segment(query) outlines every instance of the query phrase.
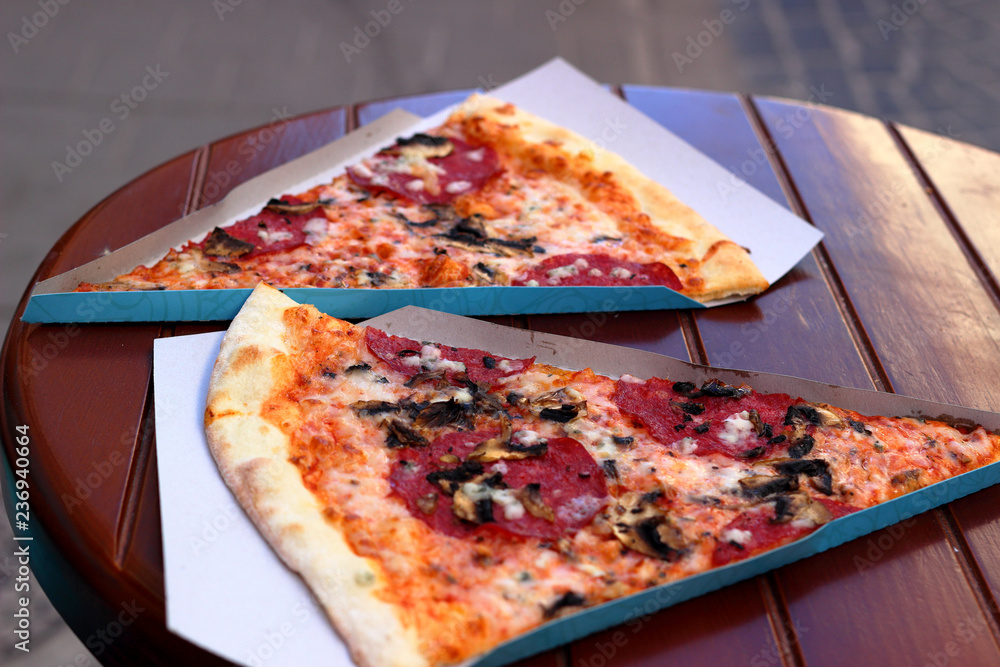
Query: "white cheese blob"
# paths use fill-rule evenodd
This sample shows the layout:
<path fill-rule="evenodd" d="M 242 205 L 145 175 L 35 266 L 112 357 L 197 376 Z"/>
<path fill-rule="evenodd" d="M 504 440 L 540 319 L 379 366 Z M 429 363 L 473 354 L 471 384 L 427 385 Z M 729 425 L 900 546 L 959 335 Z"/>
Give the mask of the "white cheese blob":
<path fill-rule="evenodd" d="M 727 530 L 722 533 L 722 539 L 725 541 L 730 542 L 744 546 L 748 544 L 753 538 L 751 531 L 732 528 Z"/>
<path fill-rule="evenodd" d="M 472 183 L 464 180 L 458 180 L 452 182 L 445 186 L 446 193 L 455 194 L 468 190 L 472 187 Z"/>
<path fill-rule="evenodd" d="M 410 191 L 422 191 L 425 187 L 424 181 L 419 179 L 415 179 L 406 183 L 405 188 Z"/>
<path fill-rule="evenodd" d="M 737 414 L 734 414 L 724 420 L 725 431 L 719 434 L 719 438 L 724 442 L 731 444 L 735 444 L 743 440 L 756 430 L 752 422 L 748 420 L 749 413 L 745 410 Z"/>
<path fill-rule="evenodd" d="M 481 147 L 481 148 L 471 151 L 467 152 L 465 155 L 466 159 L 475 162 L 481 162 L 484 157 L 484 153 L 485 149 Z"/>
<path fill-rule="evenodd" d="M 619 278 L 628 279 L 633 277 L 633 274 L 629 270 L 622 267 L 614 267 L 610 272 L 610 276 L 614 278 Z"/>
<path fill-rule="evenodd" d="M 689 455 L 694 453 L 698 446 L 694 439 L 690 437 L 686 437 L 676 442 L 672 445 L 680 452 L 685 455 Z"/>
<path fill-rule="evenodd" d="M 577 275 L 579 271 L 578 267 L 572 264 L 566 266 L 553 268 L 547 271 L 547 276 L 549 277 L 549 281 L 553 283 L 565 278 Z"/>
<path fill-rule="evenodd" d="M 306 235 L 306 242 L 310 245 L 317 245 L 323 241 L 328 236 L 328 222 L 326 218 L 315 217 L 311 219 L 302 227 Z"/>
<path fill-rule="evenodd" d="M 592 276 L 593 277 L 598 277 L 602 275 L 603 275 L 600 269 L 595 268 L 588 271 L 588 275 Z"/>
<path fill-rule="evenodd" d="M 264 229 L 262 229 L 257 232 L 258 237 L 262 239 L 266 243 L 278 242 L 293 238 L 293 233 L 286 231 L 279 231 L 271 233 Z"/>

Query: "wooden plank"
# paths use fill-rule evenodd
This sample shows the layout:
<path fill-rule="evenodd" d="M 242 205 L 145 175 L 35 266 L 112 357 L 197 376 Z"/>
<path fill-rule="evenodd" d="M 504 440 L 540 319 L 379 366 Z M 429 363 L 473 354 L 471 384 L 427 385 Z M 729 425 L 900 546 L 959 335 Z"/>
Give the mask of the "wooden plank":
<path fill-rule="evenodd" d="M 730 665 L 762 660 L 765 665 L 780 664 L 780 649 L 775 645 L 756 580 L 748 580 L 655 613 L 638 606 L 629 622 L 575 642 L 571 646 L 571 665 L 578 667 L 657 667 L 661 665 Z"/>
<path fill-rule="evenodd" d="M 759 105 L 815 224 L 826 233 L 824 244 L 896 392 L 923 398 L 987 409 L 1000 405 L 1000 383 L 985 383 L 971 378 L 1000 376 L 1000 314 L 882 122 L 846 112 L 835 113 L 817 108 L 809 110 L 773 100 L 761 100 Z"/>
<path fill-rule="evenodd" d="M 961 292 L 977 283 L 971 269 L 886 128 L 879 121 L 847 113 L 762 99 L 757 106 L 814 223 L 826 233 L 824 248 L 833 262 L 835 287 L 843 290 L 852 312 L 856 312 L 865 338 L 859 344 L 870 342 L 892 388 L 902 393 L 937 400 L 957 400 L 981 407 L 993 400 L 994 387 L 975 387 L 967 380 L 977 367 L 997 368 L 999 354 L 990 359 L 989 326 L 1000 319 L 982 289 Z M 781 571 L 793 618 L 807 619 L 818 630 L 799 637 L 809 664 L 835 664 L 846 655 L 864 655 L 867 661 L 915 665 L 947 651 L 955 637 L 955 619 L 987 620 L 978 602 L 982 592 L 970 587 L 964 573 L 968 567 L 954 552 L 933 513 L 914 518 L 902 533 L 897 525 Z M 995 638 L 989 632 L 961 647 L 970 664 L 1000 661 Z M 887 636 L 906 638 L 889 646 L 873 639 Z M 968 344 L 986 345 L 986 351 L 962 349 Z M 931 602 L 918 605 L 909 602 L 914 596 Z"/>
<path fill-rule="evenodd" d="M 161 606 L 165 605 L 165 596 L 161 523 L 155 442 L 155 437 L 150 455 L 147 459 L 147 464 L 142 472 L 142 486 L 139 491 L 130 543 L 122 561 L 122 572 L 147 591 L 151 597 L 157 600 Z"/>
<path fill-rule="evenodd" d="M 861 359 L 854 350 L 854 344 L 834 295 L 826 282 L 815 256 L 811 254 L 768 291 L 746 302 L 692 312 L 710 364 L 719 366 L 787 374 L 842 385 L 871 388 L 870 377 Z M 637 90 L 627 86 L 626 93 L 630 103 L 755 188 L 789 206 L 771 164 L 775 150 L 773 144 L 759 141 L 738 97 L 730 94 L 671 90 Z M 719 191 L 722 198 L 741 185 L 726 181 Z M 829 355 L 828 350 L 839 350 L 839 355 Z"/>
<path fill-rule="evenodd" d="M 142 237 L 181 217 L 192 173 L 197 165 L 197 151 L 192 151 L 176 158 L 146 173 L 109 196 L 88 212 L 58 241 L 42 263 L 39 281 L 86 263 Z"/>
<path fill-rule="evenodd" d="M 235 186 L 311 151 L 342 136 L 348 129 L 348 114 L 344 108 L 336 108 L 289 120 L 276 120 L 269 124 L 228 137 L 212 144 L 206 172 L 196 208 L 200 208 L 219 201 Z"/>
<path fill-rule="evenodd" d="M 968 244 L 974 262 L 981 262 L 983 271 L 988 273 L 995 294 L 997 282 L 1000 278 L 1000 155 L 978 147 L 952 140 L 936 134 L 898 125 L 896 129 L 928 178 L 933 191 L 940 197 L 957 224 L 957 232 L 961 240 Z"/>

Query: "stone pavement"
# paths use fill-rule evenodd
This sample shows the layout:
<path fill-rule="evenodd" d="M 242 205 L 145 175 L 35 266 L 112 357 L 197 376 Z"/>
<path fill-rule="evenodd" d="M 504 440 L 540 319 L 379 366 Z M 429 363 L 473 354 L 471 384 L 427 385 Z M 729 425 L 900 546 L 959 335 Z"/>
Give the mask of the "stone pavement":
<path fill-rule="evenodd" d="M 0 335 L 4 333 L 31 274 L 58 237 L 93 205 L 144 171 L 184 151 L 237 131 L 269 122 L 277 110 L 293 114 L 376 98 L 485 85 L 504 81 L 558 54 L 601 81 L 738 91 L 818 101 L 902 122 L 1000 151 L 1000 2 L 981 0 L 722 0 L 707 2 L 625 0 L 615 3 L 579 0 L 526 0 L 482 2 L 400 0 L 402 9 L 366 40 L 357 36 L 376 15 L 384 17 L 391 0 L 265 3 L 260 0 L 198 0 L 164 3 L 118 1 L 6 0 L 0 7 L 2 69 L 0 73 Z M 6 624 L 0 625 L 0 663 L 7 666 L 97 664 L 38 593 L 34 592 L 32 653 L 15 651 Z M 7 550 L 0 554 L 0 616 L 8 618 L 14 604 L 11 557 Z M 78 164 L 70 164 L 66 154 L 83 141 L 94 144 Z M 0 518 L 0 544 L 11 544 L 9 526 Z"/>

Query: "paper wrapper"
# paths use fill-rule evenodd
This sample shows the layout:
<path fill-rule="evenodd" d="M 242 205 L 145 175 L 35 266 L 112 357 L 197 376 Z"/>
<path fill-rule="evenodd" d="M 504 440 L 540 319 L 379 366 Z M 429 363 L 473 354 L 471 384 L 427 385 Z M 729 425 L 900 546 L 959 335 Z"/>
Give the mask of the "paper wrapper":
<path fill-rule="evenodd" d="M 233 661 L 248 665 L 352 665 L 347 650 L 300 578 L 284 566 L 244 514 L 219 475 L 204 438 L 203 417 L 209 377 L 223 334 L 157 339 L 154 354 L 154 383 L 158 470 L 162 518 L 168 626 L 172 631 Z M 713 377 L 732 384 L 748 383 L 759 393 L 781 392 L 858 411 L 863 414 L 925 417 L 1000 431 L 1000 415 L 877 392 L 845 388 L 785 376 L 703 367 L 649 352 L 501 326 L 409 306 L 365 323 L 397 335 L 480 349 L 512 358 L 537 357 L 537 361 L 571 369 L 593 368 L 595 372 L 616 377 L 626 373 L 642 378 L 657 377 L 700 383 Z M 992 464 L 835 520 L 802 539 L 766 553 L 563 617 L 502 645 L 467 665 L 502 665 L 781 566 L 859 537 L 1000 481 L 1000 464 Z"/>
<path fill-rule="evenodd" d="M 732 184 L 733 174 L 558 58 L 524 76 L 488 93 L 572 130 L 621 155 L 650 178 L 662 184 L 738 244 L 750 250 L 752 259 L 772 284 L 799 262 L 821 238 L 822 233 L 750 186 L 730 188 L 725 198 L 719 194 L 719 183 Z M 53 322 L 231 320 L 248 296 L 251 289 L 177 290 L 95 294 L 70 292 L 81 282 L 102 283 L 162 258 L 169 249 L 259 212 L 269 199 L 282 194 L 300 192 L 330 180 L 352 164 L 393 142 L 397 137 L 440 125 L 452 111 L 447 109 L 424 120 L 398 110 L 322 148 L 238 186 L 221 202 L 196 212 L 113 253 L 36 285 L 23 317 L 24 321 Z M 621 287 L 488 287 L 381 289 L 296 288 L 282 290 L 298 301 L 312 303 L 325 312 L 340 318 L 372 317 L 410 304 L 463 315 L 497 315 L 707 307 L 733 300 L 702 304 L 662 286 Z M 94 299 L 100 299 L 101 308 L 93 308 Z"/>

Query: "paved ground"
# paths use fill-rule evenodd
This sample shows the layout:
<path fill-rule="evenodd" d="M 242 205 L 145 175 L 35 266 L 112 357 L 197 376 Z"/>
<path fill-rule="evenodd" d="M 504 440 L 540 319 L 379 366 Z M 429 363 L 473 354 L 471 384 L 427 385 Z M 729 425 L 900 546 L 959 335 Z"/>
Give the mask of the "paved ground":
<path fill-rule="evenodd" d="M 896 120 L 1000 151 L 1000 3 L 968 0 L 719 0 L 701 3 L 631 0 L 609 3 L 557 0 L 475 3 L 402 0 L 402 10 L 356 53 L 342 47 L 390 0 L 363 2 L 208 0 L 166 3 L 116 1 L 6 0 L 0 7 L 0 28 L 5 35 L 0 76 L 0 334 L 4 334 L 16 304 L 33 271 L 59 235 L 99 200 L 146 170 L 190 148 L 270 120 L 276 109 L 292 114 L 381 97 L 476 86 L 503 81 L 558 54 L 602 81 L 741 91 L 815 100 L 821 90 L 826 103 Z M 16 666 L 85 664 L 86 650 L 59 621 L 41 593 L 34 593 L 32 653 L 25 655 L 13 649 L 6 623 L 0 625 L 0 664 Z M 7 619 L 13 608 L 13 561 L 6 546 L 0 557 L 0 615 Z M 67 150 L 91 137 L 95 146 L 75 167 L 67 163 Z M 0 519 L 0 544 L 12 545 L 7 520 Z"/>

